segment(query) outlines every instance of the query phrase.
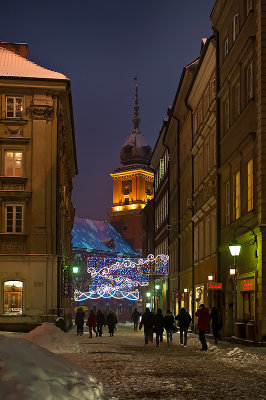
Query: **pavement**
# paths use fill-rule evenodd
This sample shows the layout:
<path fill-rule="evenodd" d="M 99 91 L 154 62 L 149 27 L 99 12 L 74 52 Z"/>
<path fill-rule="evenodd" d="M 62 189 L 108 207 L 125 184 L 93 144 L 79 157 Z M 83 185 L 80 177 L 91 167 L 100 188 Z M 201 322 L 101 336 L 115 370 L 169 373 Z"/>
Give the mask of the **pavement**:
<path fill-rule="evenodd" d="M 75 327 L 66 334 L 79 344 L 80 352 L 61 354 L 81 367 L 103 384 L 105 393 L 105 400 L 158 399 L 169 400 L 196 399 L 224 399 L 228 400 L 247 399 L 266 399 L 266 347 L 248 347 L 221 340 L 216 346 L 213 340 L 208 340 L 208 350 L 204 352 L 200 351 L 201 346 L 197 336 L 193 333 L 189 333 L 187 348 L 180 345 L 178 332 L 173 335 L 173 342 L 172 346 L 167 346 L 165 335 L 164 342 L 158 347 L 144 345 L 144 335 L 143 330 L 134 332 L 132 324 L 118 324 L 118 329 L 112 338 L 108 335 L 107 328 L 104 328 L 102 337 L 89 338 L 89 334 L 86 330 L 83 336 L 77 336 Z"/>

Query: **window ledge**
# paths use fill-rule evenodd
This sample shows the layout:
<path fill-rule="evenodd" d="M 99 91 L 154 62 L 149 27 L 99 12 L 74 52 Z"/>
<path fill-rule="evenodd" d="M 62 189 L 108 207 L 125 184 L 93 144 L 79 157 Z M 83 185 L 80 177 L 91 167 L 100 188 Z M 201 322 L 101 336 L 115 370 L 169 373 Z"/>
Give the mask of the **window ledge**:
<path fill-rule="evenodd" d="M 28 237 L 28 234 L 25 233 L 11 232 L 0 232 L 0 237 L 3 237 L 8 238 L 6 237 L 15 238 L 13 237 L 25 239 Z"/>
<path fill-rule="evenodd" d="M 7 136 L 5 137 L 0 137 L 0 142 L 5 143 L 11 144 L 20 143 L 28 143 L 30 140 L 30 138 L 23 137 L 19 136 L 9 137 L 11 136 Z"/>
<path fill-rule="evenodd" d="M 0 123 L 3 123 L 7 125 L 24 125 L 28 123 L 28 120 L 26 120 L 18 118 L 2 118 L 4 119 L 0 119 Z"/>
<path fill-rule="evenodd" d="M 25 183 L 27 181 L 28 177 L 23 176 L 19 177 L 21 176 L 0 176 L 0 181 L 3 182 L 8 182 Z"/>

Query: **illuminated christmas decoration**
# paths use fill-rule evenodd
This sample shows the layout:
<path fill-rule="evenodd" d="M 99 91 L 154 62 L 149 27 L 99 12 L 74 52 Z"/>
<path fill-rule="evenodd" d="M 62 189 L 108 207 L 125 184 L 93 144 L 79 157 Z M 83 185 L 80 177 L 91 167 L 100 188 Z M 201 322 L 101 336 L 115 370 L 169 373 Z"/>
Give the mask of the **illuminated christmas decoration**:
<path fill-rule="evenodd" d="M 149 275 L 166 275 L 168 272 L 168 266 L 169 256 L 165 255 L 157 255 L 155 258 L 153 255 L 149 255 L 146 259 L 131 259 L 100 257 L 89 257 L 87 271 L 91 277 L 91 283 L 88 291 L 82 291 L 75 288 L 74 293 L 75 301 L 83 301 L 87 299 L 109 298 L 134 300 L 135 301 L 139 299 L 139 292 L 137 288 L 140 286 L 148 286 L 149 282 Z"/>

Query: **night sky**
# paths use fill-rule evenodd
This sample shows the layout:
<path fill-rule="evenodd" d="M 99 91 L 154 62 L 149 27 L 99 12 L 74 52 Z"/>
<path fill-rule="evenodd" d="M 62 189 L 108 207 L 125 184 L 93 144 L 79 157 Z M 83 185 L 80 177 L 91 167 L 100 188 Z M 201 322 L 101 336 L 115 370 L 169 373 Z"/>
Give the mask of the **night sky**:
<path fill-rule="evenodd" d="M 63 1 L 59 0 L 35 1 L 18 1 L 1 2 L 0 42 L 28 42 L 28 58 L 42 66 L 63 73 L 71 80 L 75 125 L 76 142 L 79 174 L 74 181 L 73 203 L 76 208 L 76 215 L 94 219 L 108 220 L 108 210 L 112 204 L 112 179 L 108 174 L 120 165 L 120 150 L 133 128 L 132 123 L 135 87 L 134 77 L 137 73 L 139 81 L 140 128 L 152 148 L 155 144 L 168 108 L 172 104 L 184 64 L 188 64 L 199 55 L 202 38 L 212 34 L 209 16 L 216 0 L 103 0 Z"/>

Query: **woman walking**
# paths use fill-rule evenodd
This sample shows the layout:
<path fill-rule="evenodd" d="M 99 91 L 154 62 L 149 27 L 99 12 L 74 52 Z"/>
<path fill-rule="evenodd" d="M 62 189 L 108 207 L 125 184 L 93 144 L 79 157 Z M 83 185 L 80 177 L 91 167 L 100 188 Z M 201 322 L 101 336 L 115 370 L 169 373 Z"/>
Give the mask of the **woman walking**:
<path fill-rule="evenodd" d="M 109 331 L 110 336 L 114 336 L 114 332 L 115 326 L 117 323 L 118 322 L 117 319 L 116 315 L 111 311 L 110 311 L 107 317 L 107 324 Z"/>
<path fill-rule="evenodd" d="M 100 337 L 102 336 L 102 328 L 105 322 L 104 319 L 104 314 L 100 311 L 102 310 L 98 310 L 96 315 L 97 323 L 97 331 Z"/>
<path fill-rule="evenodd" d="M 179 314 L 174 318 L 179 322 L 180 332 L 180 344 L 185 346 L 186 348 L 187 342 L 187 334 L 189 326 L 191 322 L 191 317 L 184 307 L 181 307 Z"/>
<path fill-rule="evenodd" d="M 89 328 L 90 339 L 91 337 L 92 339 L 92 329 L 96 335 L 97 338 L 98 334 L 96 331 L 97 322 L 96 315 L 93 310 L 91 310 L 88 317 L 87 325 Z"/>
<path fill-rule="evenodd" d="M 167 344 L 168 346 L 172 344 L 172 336 L 175 326 L 175 321 L 174 317 L 171 312 L 169 308 L 164 318 L 164 327 L 166 331 L 167 335 Z"/>
<path fill-rule="evenodd" d="M 158 307 L 157 313 L 154 318 L 154 331 L 156 334 L 156 345 L 158 348 L 160 342 L 161 344 L 163 341 L 164 322 L 164 318 L 162 312 L 163 311 L 159 308 Z"/>

